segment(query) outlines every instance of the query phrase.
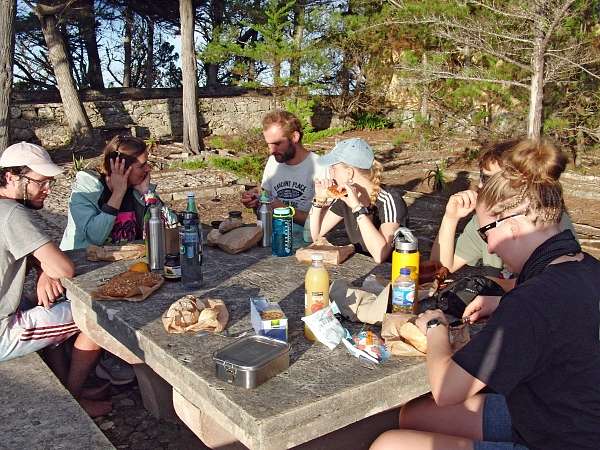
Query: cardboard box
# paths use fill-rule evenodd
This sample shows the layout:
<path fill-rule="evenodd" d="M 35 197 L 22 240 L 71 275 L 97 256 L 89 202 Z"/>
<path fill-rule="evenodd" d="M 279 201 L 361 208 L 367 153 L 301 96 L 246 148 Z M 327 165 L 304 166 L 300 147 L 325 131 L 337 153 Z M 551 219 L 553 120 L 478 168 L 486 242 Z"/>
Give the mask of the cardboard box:
<path fill-rule="evenodd" d="M 251 321 L 256 334 L 265 336 L 282 341 L 287 342 L 288 332 L 288 320 L 281 308 L 277 303 L 268 302 L 265 298 L 260 297 L 250 298 L 251 314 Z M 269 320 L 267 313 L 278 317 Z"/>

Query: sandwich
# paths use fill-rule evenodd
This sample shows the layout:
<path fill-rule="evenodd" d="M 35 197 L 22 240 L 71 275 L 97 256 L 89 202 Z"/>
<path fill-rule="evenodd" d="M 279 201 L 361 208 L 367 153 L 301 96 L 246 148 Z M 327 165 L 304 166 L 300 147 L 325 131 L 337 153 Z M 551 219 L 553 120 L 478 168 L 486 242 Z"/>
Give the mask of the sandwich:
<path fill-rule="evenodd" d="M 336 199 L 344 197 L 348 196 L 346 188 L 342 187 L 338 187 L 337 185 L 333 185 L 328 187 L 327 193 L 327 197 L 330 198 Z"/>

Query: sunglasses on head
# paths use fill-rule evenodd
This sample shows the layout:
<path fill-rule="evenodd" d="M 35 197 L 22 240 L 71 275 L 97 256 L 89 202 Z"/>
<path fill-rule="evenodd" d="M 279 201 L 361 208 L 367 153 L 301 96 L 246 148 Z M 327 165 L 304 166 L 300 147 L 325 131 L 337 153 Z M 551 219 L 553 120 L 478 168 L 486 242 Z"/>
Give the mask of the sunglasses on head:
<path fill-rule="evenodd" d="M 479 228 L 477 231 L 482 240 L 486 243 L 487 243 L 487 232 L 492 229 L 497 227 L 498 226 L 504 221 L 510 218 L 517 217 L 515 216 L 524 215 L 521 213 L 516 213 L 503 218 L 499 219 L 484 226 Z"/>

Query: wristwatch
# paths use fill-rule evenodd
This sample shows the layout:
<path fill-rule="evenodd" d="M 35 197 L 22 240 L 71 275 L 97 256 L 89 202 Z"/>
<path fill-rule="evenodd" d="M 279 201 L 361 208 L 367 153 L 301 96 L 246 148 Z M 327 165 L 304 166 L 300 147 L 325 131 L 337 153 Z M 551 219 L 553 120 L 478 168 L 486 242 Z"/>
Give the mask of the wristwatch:
<path fill-rule="evenodd" d="M 434 318 L 434 319 L 429 320 L 426 325 L 426 331 L 427 331 L 432 328 L 434 328 L 440 325 L 444 325 L 443 324 L 439 319 Z"/>
<path fill-rule="evenodd" d="M 369 210 L 367 207 L 363 206 L 361 206 L 361 207 L 353 211 L 352 213 L 355 219 L 356 219 L 361 215 L 367 215 L 369 214 Z"/>

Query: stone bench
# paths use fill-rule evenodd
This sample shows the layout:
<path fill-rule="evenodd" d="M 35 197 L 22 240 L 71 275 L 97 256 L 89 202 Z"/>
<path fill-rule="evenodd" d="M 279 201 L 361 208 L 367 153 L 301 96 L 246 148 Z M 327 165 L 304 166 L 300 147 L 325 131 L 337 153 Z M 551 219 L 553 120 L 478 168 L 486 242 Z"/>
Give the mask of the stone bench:
<path fill-rule="evenodd" d="M 0 396 L 2 403 L 0 410 L 0 435 L 2 439 L 0 448 L 14 449 L 19 448 L 42 449 L 115 449 L 92 420 L 55 376 L 36 352 L 22 357 L 0 363 Z"/>

